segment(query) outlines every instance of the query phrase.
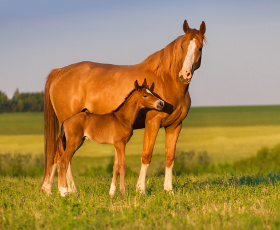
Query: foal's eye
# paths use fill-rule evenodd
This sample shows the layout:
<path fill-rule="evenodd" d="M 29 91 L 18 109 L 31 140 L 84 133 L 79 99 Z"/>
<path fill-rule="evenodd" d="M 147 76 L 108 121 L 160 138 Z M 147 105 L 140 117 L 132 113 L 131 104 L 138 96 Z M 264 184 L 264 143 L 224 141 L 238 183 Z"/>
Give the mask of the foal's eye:
<path fill-rule="evenodd" d="M 146 98 L 148 96 L 146 95 L 142 96 Z"/>
<path fill-rule="evenodd" d="M 202 51 L 202 47 L 200 47 L 199 49 L 200 53 Z"/>

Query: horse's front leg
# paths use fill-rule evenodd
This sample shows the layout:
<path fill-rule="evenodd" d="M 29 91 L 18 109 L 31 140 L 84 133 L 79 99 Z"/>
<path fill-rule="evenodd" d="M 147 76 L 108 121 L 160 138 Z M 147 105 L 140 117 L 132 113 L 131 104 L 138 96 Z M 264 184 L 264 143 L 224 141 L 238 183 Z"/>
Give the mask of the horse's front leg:
<path fill-rule="evenodd" d="M 143 149 L 141 160 L 141 168 L 139 178 L 136 187 L 136 191 L 139 191 L 140 193 L 145 194 L 145 181 L 148 167 L 150 163 L 154 146 L 155 142 L 160 126 L 160 120 L 154 120 L 156 119 L 150 120 L 146 119 L 145 126 Z"/>
<path fill-rule="evenodd" d="M 172 191 L 172 171 L 174 163 L 175 153 L 176 145 L 178 137 L 182 127 L 182 123 L 175 125 L 173 125 L 166 127 L 165 148 L 165 154 L 166 164 L 165 175 L 164 186 L 164 190 L 168 191 Z"/>
<path fill-rule="evenodd" d="M 113 196 L 115 194 L 116 188 L 116 183 L 119 172 L 119 167 L 118 160 L 117 151 L 115 148 L 115 156 L 113 170 L 113 176 L 112 181 L 109 192 L 109 195 Z"/>

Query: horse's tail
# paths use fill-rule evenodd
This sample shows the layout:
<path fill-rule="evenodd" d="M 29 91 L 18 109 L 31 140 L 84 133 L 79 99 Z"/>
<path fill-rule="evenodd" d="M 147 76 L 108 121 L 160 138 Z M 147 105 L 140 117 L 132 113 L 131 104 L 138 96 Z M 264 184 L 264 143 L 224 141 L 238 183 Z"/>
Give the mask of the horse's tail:
<path fill-rule="evenodd" d="M 46 82 L 44 96 L 44 135 L 45 143 L 44 147 L 45 159 L 45 168 L 44 181 L 47 174 L 51 171 L 50 167 L 54 164 L 54 160 L 56 152 L 56 144 L 58 135 L 58 131 L 59 123 L 52 104 L 50 98 L 50 92 L 49 92 L 51 84 L 53 80 L 57 75 L 60 71 L 61 69 L 57 68 L 59 69 L 53 69 L 48 76 Z"/>
<path fill-rule="evenodd" d="M 66 138 L 63 125 L 65 123 L 63 122 L 61 126 L 61 137 L 63 148 L 64 152 L 66 148 Z"/>

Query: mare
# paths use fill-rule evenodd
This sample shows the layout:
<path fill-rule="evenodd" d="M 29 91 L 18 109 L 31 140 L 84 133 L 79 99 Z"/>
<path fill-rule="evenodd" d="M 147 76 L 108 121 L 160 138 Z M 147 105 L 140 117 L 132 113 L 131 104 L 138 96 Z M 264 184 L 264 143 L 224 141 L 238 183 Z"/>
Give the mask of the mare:
<path fill-rule="evenodd" d="M 113 176 L 111 186 L 109 193 L 111 195 L 115 195 L 117 177 L 120 173 L 120 190 L 122 194 L 125 192 L 125 187 L 124 180 L 126 171 L 125 152 L 125 148 L 126 144 L 130 139 L 133 133 L 133 125 L 141 108 L 146 107 L 150 109 L 162 110 L 164 106 L 164 102 L 152 94 L 147 87 L 146 79 L 140 88 L 136 79 L 135 84 L 135 88 L 127 97 L 120 107 L 111 113 L 100 115 L 87 112 L 81 112 L 74 115 L 64 121 L 61 127 L 61 138 L 64 150 L 57 162 L 58 172 L 58 185 L 61 197 L 67 195 L 66 178 L 66 172 L 73 155 L 83 143 L 85 138 L 87 138 L 98 143 L 113 144 L 115 148 L 115 158 L 113 170 Z"/>
<path fill-rule="evenodd" d="M 143 62 L 133 65 L 120 65 L 104 64 L 92 62 L 82 62 L 74 64 L 61 68 L 53 69 L 47 77 L 45 88 L 44 109 L 45 147 L 45 170 L 43 184 L 41 190 L 47 193 L 51 193 L 54 175 L 56 170 L 55 156 L 57 146 L 62 147 L 61 140 L 62 139 L 58 138 L 59 126 L 63 121 L 86 108 L 92 113 L 99 114 L 109 113 L 118 107 L 133 87 L 135 80 L 142 81 L 147 77 L 147 83 L 152 86 L 151 91 L 165 102 L 163 112 L 159 112 L 155 110 L 141 109 L 132 128 L 136 129 L 145 128 L 140 173 L 136 188 L 140 192 L 145 193 L 145 183 L 146 173 L 151 160 L 154 145 L 158 131 L 161 127 L 165 127 L 165 161 L 166 165 L 164 185 L 164 190 L 172 190 L 172 171 L 175 154 L 176 143 L 182 126 L 182 122 L 186 117 L 190 107 L 191 103 L 189 92 L 189 86 L 195 70 L 199 68 L 201 63 L 203 45 L 205 38 L 206 25 L 203 20 L 200 26 L 199 30 L 190 28 L 186 20 L 184 20 L 183 27 L 184 34 L 180 36 L 169 44 L 164 48 L 146 58 Z M 77 192 L 71 171 L 71 165 L 69 164 L 66 177 L 67 177 L 68 191 Z"/>

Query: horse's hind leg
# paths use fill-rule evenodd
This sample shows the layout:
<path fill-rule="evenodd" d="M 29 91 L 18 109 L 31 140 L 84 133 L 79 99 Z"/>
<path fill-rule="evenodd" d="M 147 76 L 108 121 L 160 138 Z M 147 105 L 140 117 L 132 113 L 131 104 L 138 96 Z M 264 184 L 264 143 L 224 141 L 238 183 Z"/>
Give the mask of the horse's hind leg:
<path fill-rule="evenodd" d="M 51 194 L 51 190 L 53 185 L 53 182 L 57 166 L 57 162 L 58 160 L 62 155 L 64 151 L 62 145 L 61 137 L 59 135 L 59 138 L 57 140 L 55 157 L 54 158 L 54 162 L 51 168 L 51 170 L 49 174 L 48 180 L 44 181 L 43 185 L 41 190 L 46 192 L 47 194 Z"/>

